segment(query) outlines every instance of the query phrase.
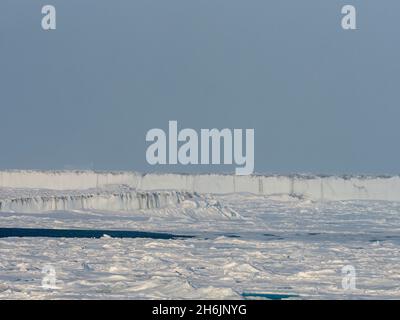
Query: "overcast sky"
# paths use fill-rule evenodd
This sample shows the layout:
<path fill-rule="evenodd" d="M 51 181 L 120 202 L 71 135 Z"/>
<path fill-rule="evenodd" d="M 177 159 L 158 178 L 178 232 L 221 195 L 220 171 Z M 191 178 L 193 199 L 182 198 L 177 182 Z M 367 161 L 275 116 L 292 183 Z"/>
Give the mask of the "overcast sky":
<path fill-rule="evenodd" d="M 255 171 L 270 173 L 308 172 L 323 173 L 400 173 L 400 60 L 400 0 L 365 1 L 277 0 L 68 0 L 0 0 L 0 169 L 17 168 L 60 169 L 70 168 L 106 170 L 173 171 L 203 172 L 208 171 L 233 172 L 233 166 L 164 166 L 152 167 L 146 164 L 146 132 L 153 127 L 167 129 L 168 120 L 177 120 L 179 128 L 255 128 Z M 41 29 L 41 6 L 52 3 L 57 9 L 57 30 L 48 32 Z M 341 27 L 341 6 L 352 3 L 357 9 L 357 31 L 344 31 Z"/>

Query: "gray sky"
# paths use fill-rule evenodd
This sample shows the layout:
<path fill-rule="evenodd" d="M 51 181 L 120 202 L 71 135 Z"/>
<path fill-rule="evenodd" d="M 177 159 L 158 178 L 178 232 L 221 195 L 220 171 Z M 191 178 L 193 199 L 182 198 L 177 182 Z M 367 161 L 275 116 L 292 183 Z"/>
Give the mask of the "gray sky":
<path fill-rule="evenodd" d="M 149 129 L 159 127 L 167 130 L 168 120 L 178 120 L 179 128 L 255 128 L 255 168 L 256 172 L 375 173 L 400 173 L 400 124 L 400 60 L 400 4 L 399 0 L 360 1 L 282 0 L 276 1 L 256 0 L 70 0 L 0 0 L 0 169 L 15 168 L 57 169 L 76 168 L 112 169 L 150 171 L 234 171 L 233 166 L 166 166 L 152 167 L 146 164 L 145 155 L 146 147 L 145 134 Z M 345 4 L 356 5 L 358 15 L 356 32 L 341 30 L 341 7 Z M 41 6 L 52 3 L 57 8 L 57 30 L 48 32 L 41 30 Z"/>

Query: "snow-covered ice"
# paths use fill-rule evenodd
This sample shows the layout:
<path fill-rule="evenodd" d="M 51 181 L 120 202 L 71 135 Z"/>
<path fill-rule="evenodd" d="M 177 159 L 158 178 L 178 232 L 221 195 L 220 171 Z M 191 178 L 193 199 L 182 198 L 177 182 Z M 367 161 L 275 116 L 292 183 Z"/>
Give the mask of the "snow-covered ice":
<path fill-rule="evenodd" d="M 169 240 L 136 238 L 132 239 L 119 239 L 106 236 L 100 239 L 0 238 L 0 299 L 77 298 L 81 299 L 120 298 L 148 299 L 153 298 L 222 298 L 243 299 L 242 293 L 270 293 L 294 295 L 301 299 L 386 298 L 400 298 L 400 272 L 397 268 L 400 262 L 400 177 L 268 176 L 237 177 L 228 175 L 143 175 L 136 173 L 5 171 L 0 173 L 0 227 L 32 228 L 132 230 L 190 235 L 194 238 Z M 47 265 L 55 266 L 57 278 L 57 289 L 42 288 L 42 268 Z M 346 291 L 342 287 L 342 267 L 352 265 L 356 271 L 356 289 Z"/>

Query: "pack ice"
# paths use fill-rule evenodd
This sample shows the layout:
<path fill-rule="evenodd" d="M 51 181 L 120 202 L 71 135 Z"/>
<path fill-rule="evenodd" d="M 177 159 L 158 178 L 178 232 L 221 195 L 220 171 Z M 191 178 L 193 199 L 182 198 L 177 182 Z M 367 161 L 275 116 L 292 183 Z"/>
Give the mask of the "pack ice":
<path fill-rule="evenodd" d="M 213 298 L 247 299 L 253 297 L 285 297 L 302 299 L 329 298 L 337 299 L 360 298 L 400 298 L 400 274 L 397 269 L 400 259 L 400 176 L 365 176 L 265 175 L 240 176 L 225 174 L 145 174 L 134 172 L 54 171 L 15 171 L 0 171 L 0 228 L 41 228 L 119 230 L 135 230 L 190 235 L 187 239 L 167 240 L 138 238 L 132 239 L 109 238 L 106 234 L 102 239 L 62 238 L 0 238 L 0 298 L 119 299 L 129 298 L 142 299 L 158 298 L 162 299 Z M 43 277 L 42 270 L 50 265 L 55 268 L 57 289 L 48 290 L 42 286 Z M 343 270 L 354 270 L 354 287 L 345 286 L 348 275 Z"/>

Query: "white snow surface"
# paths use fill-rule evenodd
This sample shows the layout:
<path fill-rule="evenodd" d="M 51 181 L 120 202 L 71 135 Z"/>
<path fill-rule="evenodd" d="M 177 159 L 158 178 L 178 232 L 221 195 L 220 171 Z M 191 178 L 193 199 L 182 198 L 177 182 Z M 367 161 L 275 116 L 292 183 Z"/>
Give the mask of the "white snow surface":
<path fill-rule="evenodd" d="M 105 237 L 100 239 L 56 238 L 0 238 L 0 299 L 185 299 L 196 298 L 227 299 L 243 299 L 242 293 L 268 293 L 297 295 L 296 299 L 400 299 L 400 289 L 400 197 L 398 177 L 251 176 L 241 177 L 226 175 L 145 175 L 130 173 L 3 171 L 0 175 L 0 227 L 33 228 L 131 230 L 169 233 L 194 236 L 193 238 L 168 240 L 138 238 L 124 239 Z M 57 278 L 57 289 L 42 288 L 42 268 L 49 265 L 55 267 Z M 356 271 L 356 288 L 348 291 L 342 288 L 342 267 L 352 265 Z"/>

